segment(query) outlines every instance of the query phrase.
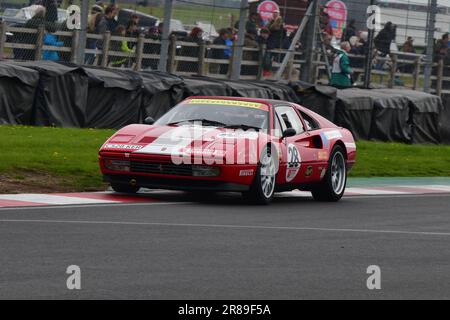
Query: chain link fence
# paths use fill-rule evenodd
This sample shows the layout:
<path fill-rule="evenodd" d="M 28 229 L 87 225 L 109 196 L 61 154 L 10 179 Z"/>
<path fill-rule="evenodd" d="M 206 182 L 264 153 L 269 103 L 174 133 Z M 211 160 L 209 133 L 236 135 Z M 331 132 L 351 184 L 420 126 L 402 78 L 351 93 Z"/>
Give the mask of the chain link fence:
<path fill-rule="evenodd" d="M 0 51 L 6 59 L 25 60 L 51 60 L 114 68 L 124 68 L 138 70 L 158 70 L 161 59 L 167 58 L 167 71 L 181 75 L 197 75 L 228 79 L 232 73 L 233 59 L 237 59 L 240 0 L 180 0 L 174 1 L 170 26 L 170 45 L 168 55 L 161 55 L 161 45 L 165 5 L 164 0 L 119 0 L 113 5 L 106 2 L 89 2 L 86 46 L 82 58 L 79 49 L 81 31 L 70 27 L 78 23 L 72 5 L 81 6 L 80 0 L 38 0 L 34 1 L 0 0 L 0 36 L 5 38 L 0 43 Z M 241 79 L 266 79 L 274 78 L 288 52 L 291 57 L 281 77 L 288 79 L 297 79 L 312 67 L 313 80 L 325 84 L 329 83 L 331 69 L 341 42 L 346 41 L 351 44 L 350 65 L 354 69 L 353 82 L 362 85 L 368 47 L 367 10 L 370 0 L 318 0 L 319 8 L 309 18 L 317 24 L 314 28 L 307 27 L 298 41 L 292 45 L 293 39 L 304 17 L 311 0 L 284 0 L 251 2 L 246 14 L 243 51 L 241 59 Z M 370 60 L 373 85 L 419 89 L 423 87 L 426 62 L 424 58 L 428 28 L 428 0 L 394 0 L 376 2 L 380 9 L 381 27 L 376 33 L 374 44 L 376 50 Z M 447 55 L 434 60 L 432 79 L 432 93 L 450 89 L 450 59 L 447 49 Z M 435 51 L 438 45 L 443 43 L 442 36 L 450 30 L 450 8 L 441 4 L 437 8 L 435 36 L 436 40 Z"/>

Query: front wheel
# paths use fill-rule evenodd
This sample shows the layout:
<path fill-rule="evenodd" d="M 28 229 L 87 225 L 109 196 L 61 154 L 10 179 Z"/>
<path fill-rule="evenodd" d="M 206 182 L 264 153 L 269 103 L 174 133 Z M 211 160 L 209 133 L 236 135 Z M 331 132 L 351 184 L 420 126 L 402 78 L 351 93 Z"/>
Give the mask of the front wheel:
<path fill-rule="evenodd" d="M 330 158 L 326 175 L 317 187 L 313 188 L 312 192 L 313 198 L 317 201 L 336 202 L 340 200 L 344 194 L 346 186 L 347 178 L 347 170 L 343 147 L 339 146 L 335 146 L 332 153 Z"/>
<path fill-rule="evenodd" d="M 136 194 L 140 189 L 140 187 L 128 185 L 126 184 L 117 184 L 113 183 L 112 182 L 111 187 L 115 192 L 122 193 Z"/>
<path fill-rule="evenodd" d="M 272 152 L 270 147 L 268 147 L 266 152 L 262 154 L 258 168 L 254 179 L 249 191 L 244 193 L 244 198 L 250 202 L 257 204 L 263 205 L 267 205 L 272 201 L 274 194 L 275 190 L 276 172 L 276 162 L 275 157 Z"/>

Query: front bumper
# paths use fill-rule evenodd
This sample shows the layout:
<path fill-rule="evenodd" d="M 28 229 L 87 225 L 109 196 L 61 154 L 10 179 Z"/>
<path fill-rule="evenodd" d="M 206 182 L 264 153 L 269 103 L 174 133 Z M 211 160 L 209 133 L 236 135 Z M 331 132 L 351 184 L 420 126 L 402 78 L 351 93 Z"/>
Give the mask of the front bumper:
<path fill-rule="evenodd" d="M 186 190 L 187 191 L 221 191 L 244 192 L 249 190 L 249 185 L 212 180 L 205 180 L 162 178 L 137 175 L 129 174 L 131 175 L 125 175 L 103 174 L 103 181 L 113 184 L 118 184 L 142 187 L 152 189 Z"/>

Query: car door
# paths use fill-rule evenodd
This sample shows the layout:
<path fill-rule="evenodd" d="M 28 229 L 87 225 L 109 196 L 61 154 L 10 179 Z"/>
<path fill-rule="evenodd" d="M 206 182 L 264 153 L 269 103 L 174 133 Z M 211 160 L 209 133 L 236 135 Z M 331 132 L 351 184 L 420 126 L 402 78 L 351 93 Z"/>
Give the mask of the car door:
<path fill-rule="evenodd" d="M 296 131 L 296 135 L 289 137 L 285 137 L 282 142 L 283 146 L 283 159 L 278 177 L 277 182 L 283 184 L 297 184 L 307 182 L 313 178 L 317 169 L 315 166 L 316 151 L 312 150 L 309 137 L 310 135 L 307 130 L 305 130 L 304 124 L 296 110 L 292 106 L 286 105 L 282 105 L 275 107 L 275 115 L 279 120 L 283 132 L 287 129 L 291 128 Z"/>

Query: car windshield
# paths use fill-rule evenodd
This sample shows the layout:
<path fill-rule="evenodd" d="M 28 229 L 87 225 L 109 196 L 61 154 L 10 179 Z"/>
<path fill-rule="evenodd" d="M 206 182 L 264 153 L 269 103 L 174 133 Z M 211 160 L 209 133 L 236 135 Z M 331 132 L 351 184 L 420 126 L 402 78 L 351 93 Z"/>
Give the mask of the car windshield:
<path fill-rule="evenodd" d="M 228 128 L 247 130 L 254 129 L 267 131 L 269 124 L 269 115 L 268 108 L 265 104 L 244 101 L 224 100 L 193 99 L 178 105 L 172 109 L 157 121 L 156 120 L 155 125 L 188 125 L 194 123 L 199 123 L 204 126 L 224 127 Z"/>

